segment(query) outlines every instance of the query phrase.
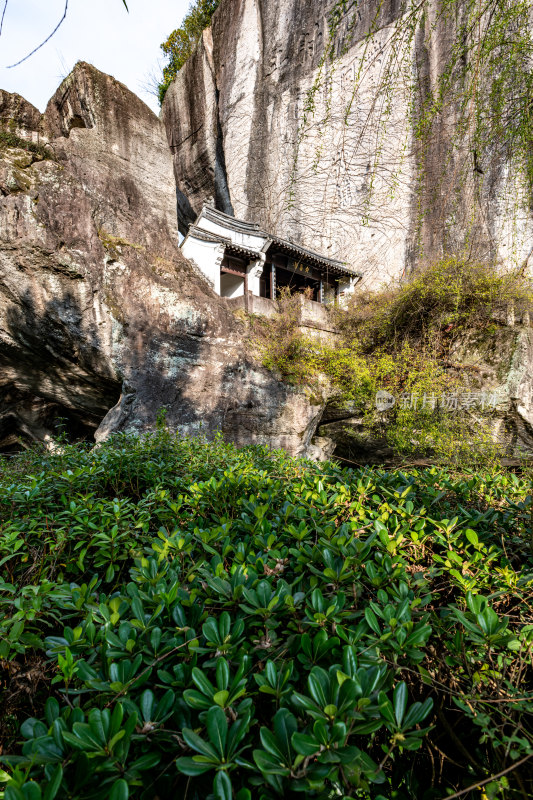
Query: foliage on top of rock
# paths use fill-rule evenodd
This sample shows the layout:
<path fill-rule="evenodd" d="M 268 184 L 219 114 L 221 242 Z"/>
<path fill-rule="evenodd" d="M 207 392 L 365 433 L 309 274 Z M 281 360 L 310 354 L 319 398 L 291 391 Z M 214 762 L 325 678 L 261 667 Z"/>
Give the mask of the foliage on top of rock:
<path fill-rule="evenodd" d="M 518 402 L 518 385 L 508 386 L 516 344 L 516 333 L 505 325 L 509 318 L 527 319 L 533 300 L 532 279 L 522 271 L 504 272 L 493 265 L 454 256 L 426 266 L 403 282 L 390 284 L 379 291 L 362 290 L 354 295 L 346 307 L 331 310 L 339 336 L 334 344 L 318 342 L 302 333 L 298 314 L 299 296 L 283 295 L 279 302 L 279 315 L 272 320 L 254 320 L 254 334 L 265 364 L 296 384 L 328 379 L 337 404 L 349 404 L 360 419 L 362 429 L 376 440 L 385 440 L 398 456 L 426 456 L 449 463 L 487 464 L 507 455 L 519 456 L 529 438 L 517 437 L 521 414 L 528 414 L 530 387 L 525 373 L 524 399 Z M 484 381 L 481 351 L 492 351 L 504 374 Z M 394 401 L 386 411 L 375 404 L 378 392 L 386 392 Z M 526 374 L 529 333 L 525 330 L 521 346 Z M 472 364 L 471 354 L 461 358 L 467 348 L 479 353 Z M 470 397 L 470 404 L 462 408 L 462 397 Z M 350 430 L 345 428 L 346 438 L 351 438 Z"/>
<path fill-rule="evenodd" d="M 13 148 L 25 150 L 42 158 L 49 158 L 53 155 L 49 148 L 44 145 L 21 137 L 16 134 L 9 131 L 0 131 L 0 148 Z"/>
<path fill-rule="evenodd" d="M 175 29 L 161 47 L 168 59 L 168 63 L 164 67 L 161 81 L 158 85 L 158 95 L 160 103 L 162 103 L 168 87 L 193 51 L 204 29 L 209 26 L 212 16 L 221 0 L 195 0 L 190 6 L 188 12 L 179 28 Z"/>
<path fill-rule="evenodd" d="M 521 311 L 533 306 L 533 285 L 530 275 L 524 270 L 503 270 L 497 264 L 473 260 L 466 255 L 451 255 L 415 271 L 404 281 L 392 283 L 378 291 L 361 290 L 354 295 L 347 309 L 337 315 L 337 323 L 348 337 L 358 337 L 369 351 L 378 346 L 386 346 L 390 351 L 405 339 L 422 344 L 429 338 L 437 337 L 442 346 L 461 335 L 467 327 L 484 326 L 497 314 L 505 316 L 509 306 Z"/>

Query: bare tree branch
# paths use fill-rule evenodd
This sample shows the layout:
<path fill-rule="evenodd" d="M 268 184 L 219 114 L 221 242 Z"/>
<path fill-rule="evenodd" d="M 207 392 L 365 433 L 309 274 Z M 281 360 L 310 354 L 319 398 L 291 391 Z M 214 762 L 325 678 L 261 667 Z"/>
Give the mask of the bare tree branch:
<path fill-rule="evenodd" d="M 68 8 L 68 4 L 69 0 L 65 0 L 65 5 L 63 15 L 59 22 L 49 36 L 28 54 L 23 58 L 14 64 L 8 66 L 7 68 L 12 68 L 17 66 L 21 64 L 27 60 L 40 49 L 53 37 L 60 27 L 64 21 L 67 15 Z M 5 8 L 7 5 L 7 0 L 4 9 L 5 14 Z M 3 22 L 3 16 L 2 19 Z"/>
<path fill-rule="evenodd" d="M 0 37 L 2 32 L 4 21 L 5 16 L 8 3 L 8 0 L 5 0 L 5 2 L 4 6 L 0 23 Z"/>
<path fill-rule="evenodd" d="M 49 36 L 28 54 L 23 58 L 14 64 L 8 66 L 7 68 L 13 68 L 23 63 L 44 46 L 56 33 L 66 18 L 68 9 L 68 4 L 69 0 L 65 0 L 65 8 L 61 19 Z M 0 23 L 0 36 L 1 36 L 5 15 L 8 3 L 9 0 L 5 0 L 5 2 Z M 122 0 L 123 4 L 128 12 L 129 14 L 129 9 L 126 0 Z"/>

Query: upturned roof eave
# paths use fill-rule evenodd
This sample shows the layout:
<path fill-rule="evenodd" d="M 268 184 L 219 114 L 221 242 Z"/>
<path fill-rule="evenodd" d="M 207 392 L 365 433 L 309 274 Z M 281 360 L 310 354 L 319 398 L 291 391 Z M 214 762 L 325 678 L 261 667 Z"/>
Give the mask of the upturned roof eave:
<path fill-rule="evenodd" d="M 255 255 L 259 257 L 262 253 L 266 254 L 272 247 L 276 247 L 299 256 L 314 263 L 317 268 L 353 277 L 362 277 L 362 273 L 346 265 L 346 263 L 338 260 L 329 258 L 295 243 L 268 233 L 260 229 L 257 223 L 242 221 L 214 208 L 209 204 L 204 204 L 194 224 L 189 227 L 189 231 L 181 246 L 191 234 L 207 241 L 217 241 L 225 245 L 227 249 L 247 255 Z M 229 238 L 202 228 L 198 225 L 202 217 L 226 227 L 236 233 L 244 233 L 266 239 L 261 248 L 255 249 L 234 242 Z"/>

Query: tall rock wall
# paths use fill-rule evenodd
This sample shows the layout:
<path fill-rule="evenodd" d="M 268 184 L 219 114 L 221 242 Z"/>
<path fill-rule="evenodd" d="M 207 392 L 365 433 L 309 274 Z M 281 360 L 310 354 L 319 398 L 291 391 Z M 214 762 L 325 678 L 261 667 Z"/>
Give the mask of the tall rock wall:
<path fill-rule="evenodd" d="M 81 62 L 56 91 L 43 116 L 20 96 L 0 93 L 0 223 L 0 451 L 22 442 L 45 441 L 53 435 L 59 417 L 74 435 L 101 438 L 120 430 L 142 430 L 154 425 L 159 408 L 166 410 L 168 423 L 184 433 L 220 431 L 239 444 L 263 443 L 305 456 L 320 413 L 320 404 L 311 405 L 304 393 L 292 390 L 255 362 L 246 351 L 237 321 L 182 255 L 177 245 L 175 191 L 171 157 L 161 123 L 148 107 L 120 83 Z"/>
<path fill-rule="evenodd" d="M 429 146 L 421 146 L 414 134 L 418 109 L 444 69 L 461 15 L 461 3 L 457 7 L 457 18 L 441 17 L 441 0 L 433 0 L 430 10 L 412 38 L 407 37 L 402 48 L 394 34 L 400 21 L 400 0 L 376 0 L 348 5 L 333 42 L 334 58 L 323 60 L 332 0 L 223 0 L 198 47 L 167 92 L 163 107 L 163 118 L 173 156 L 182 233 L 208 197 L 222 210 L 260 223 L 263 227 L 363 270 L 369 283 L 377 284 L 403 274 L 419 262 L 467 246 L 479 256 L 521 265 L 529 254 L 533 238 L 531 199 L 523 195 L 521 178 L 500 151 L 485 154 L 482 171 L 475 161 L 468 130 L 457 147 L 450 144 L 457 131 L 457 109 L 450 103 L 437 116 Z M 409 88 L 415 75 L 421 90 L 414 108 Z M 386 93 L 380 83 L 387 66 L 393 64 Z"/>

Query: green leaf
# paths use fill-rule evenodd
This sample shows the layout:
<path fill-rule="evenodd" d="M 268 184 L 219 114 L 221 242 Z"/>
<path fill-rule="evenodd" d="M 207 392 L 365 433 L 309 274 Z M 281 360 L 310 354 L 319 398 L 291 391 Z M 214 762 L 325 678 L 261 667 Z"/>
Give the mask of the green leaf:
<path fill-rule="evenodd" d="M 218 626 L 216 620 L 210 617 L 206 621 L 202 626 L 202 630 L 203 634 L 207 641 L 212 643 L 221 644 L 221 640 L 219 634 Z"/>
<path fill-rule="evenodd" d="M 25 796 L 19 788 L 13 784 L 6 785 L 4 792 L 4 800 L 25 800 Z"/>
<path fill-rule="evenodd" d="M 30 739 L 45 736 L 47 733 L 47 729 L 43 722 L 34 718 L 29 718 L 22 723 L 20 731 L 24 738 Z"/>
<path fill-rule="evenodd" d="M 268 729 L 263 726 L 260 730 L 260 736 L 261 742 L 266 751 L 281 762 L 285 762 L 285 755 L 280 746 L 280 744 L 274 734 Z"/>
<path fill-rule="evenodd" d="M 309 712 L 317 711 L 318 707 L 310 698 L 304 695 L 294 692 L 291 699 L 293 704 L 297 707 Z"/>
<path fill-rule="evenodd" d="M 51 779 L 46 787 L 44 794 L 44 800 L 54 800 L 60 788 L 63 777 L 63 772 L 62 765 L 58 764 L 55 769 L 52 775 Z"/>
<path fill-rule="evenodd" d="M 219 757 L 215 749 L 211 744 L 206 742 L 192 730 L 185 727 L 182 731 L 183 738 L 190 748 L 213 760 L 214 763 L 218 763 Z"/>
<path fill-rule="evenodd" d="M 290 769 L 282 764 L 279 759 L 273 755 L 262 750 L 253 750 L 253 758 L 260 771 L 266 774 L 273 775 L 288 776 L 290 773 Z"/>
<path fill-rule="evenodd" d="M 85 723 L 75 723 L 73 726 L 74 733 L 67 731 L 62 731 L 62 736 L 64 740 L 77 749 L 97 752 L 102 751 L 102 746 L 91 734 L 89 726 Z"/>
<path fill-rule="evenodd" d="M 231 781 L 228 775 L 225 771 L 218 771 L 213 782 L 213 789 L 216 800 L 232 800 L 233 794 Z"/>
<path fill-rule="evenodd" d="M 422 722 L 426 718 L 433 708 L 433 700 L 431 697 L 426 699 L 423 703 L 417 702 L 410 707 L 403 721 L 402 729 L 406 730 Z"/>
<path fill-rule="evenodd" d="M 219 658 L 217 662 L 216 671 L 216 684 L 219 690 L 227 688 L 229 680 L 229 667 L 227 661 L 223 658 Z"/>
<path fill-rule="evenodd" d="M 292 754 L 291 743 L 293 734 L 297 731 L 297 721 L 293 714 L 288 709 L 282 708 L 274 715 L 273 726 L 276 738 L 283 756 L 287 759 L 289 764 L 292 760 Z"/>
<path fill-rule="evenodd" d="M 226 750 L 226 755 L 229 761 L 235 750 L 246 734 L 249 726 L 249 715 L 241 717 L 229 728 Z"/>
<path fill-rule="evenodd" d="M 364 612 L 365 619 L 367 623 L 373 632 L 380 636 L 381 630 L 377 618 L 375 614 L 371 609 L 367 607 Z"/>
<path fill-rule="evenodd" d="M 220 616 L 218 625 L 222 641 L 230 635 L 231 625 L 231 619 L 229 613 L 225 610 Z"/>
<path fill-rule="evenodd" d="M 59 704 L 56 698 L 50 697 L 46 700 L 45 709 L 45 714 L 46 720 L 48 725 L 51 726 L 54 720 L 58 718 L 60 713 Z"/>
<path fill-rule="evenodd" d="M 102 712 L 98 709 L 92 709 L 89 713 L 88 719 L 90 731 L 94 739 L 97 741 L 101 748 L 105 746 L 106 742 L 105 718 L 104 715 L 107 712 Z M 73 730 L 76 728 L 73 725 Z"/>
<path fill-rule="evenodd" d="M 229 697 L 229 693 L 226 689 L 218 692 L 213 696 L 213 700 L 216 704 L 222 708 L 226 706 L 227 701 Z"/>
<path fill-rule="evenodd" d="M 212 698 L 215 692 L 215 688 L 211 682 L 207 678 L 201 670 L 196 667 L 194 667 L 191 674 L 192 679 L 194 683 L 201 692 L 208 697 Z"/>
<path fill-rule="evenodd" d="M 123 718 L 124 709 L 121 703 L 116 703 L 111 716 L 110 723 L 109 733 L 112 737 L 119 731 Z"/>
<path fill-rule="evenodd" d="M 325 688 L 329 682 L 329 678 L 327 674 L 323 669 L 315 667 L 312 671 L 308 678 L 308 685 L 311 696 L 321 709 L 328 704 L 325 692 Z"/>
<path fill-rule="evenodd" d="M 479 545 L 479 541 L 477 533 L 473 530 L 472 529 L 468 529 L 465 531 L 465 535 L 468 541 L 476 547 Z"/>
<path fill-rule="evenodd" d="M 109 800 L 128 800 L 129 796 L 129 788 L 127 783 L 124 779 L 120 779 L 115 781 L 113 785 L 109 796 Z"/>
<path fill-rule="evenodd" d="M 201 709 L 207 709 L 211 707 L 213 701 L 200 692 L 190 689 L 188 689 L 183 692 L 183 698 L 187 704 L 192 708 Z"/>
<path fill-rule="evenodd" d="M 407 704 L 407 688 L 406 683 L 402 681 L 395 687 L 393 696 L 394 710 L 397 727 L 401 727 L 402 720 L 404 716 Z"/>
<path fill-rule="evenodd" d="M 177 759 L 176 764 L 177 769 L 182 773 L 189 776 L 198 776 L 207 772 L 214 768 L 214 764 L 200 763 L 189 757 L 182 757 Z"/>
<path fill-rule="evenodd" d="M 153 753 L 148 753 L 142 756 L 129 765 L 129 770 L 134 771 L 143 771 L 151 769 L 159 764 L 161 760 L 161 753 L 151 752 Z"/>
<path fill-rule="evenodd" d="M 212 706 L 208 712 L 206 725 L 210 740 L 216 748 L 221 759 L 225 757 L 225 751 L 227 735 L 228 725 L 224 712 L 219 706 Z"/>
<path fill-rule="evenodd" d="M 376 720 L 371 720 L 355 724 L 352 729 L 352 732 L 360 735 L 372 733 L 378 730 L 382 727 L 383 723 L 383 719 L 378 719 Z"/>
<path fill-rule="evenodd" d="M 110 752 L 113 752 L 114 747 L 126 734 L 125 729 L 121 729 L 113 736 L 111 738 L 108 743 L 107 747 Z"/>
<path fill-rule="evenodd" d="M 304 756 L 311 756 L 320 750 L 320 744 L 313 736 L 300 733 L 295 733 L 292 738 L 292 744 L 296 752 Z"/>
<path fill-rule="evenodd" d="M 41 800 L 42 797 L 40 785 L 32 781 L 31 782 L 25 783 L 22 788 L 22 793 L 24 796 L 25 800 Z"/>
<path fill-rule="evenodd" d="M 152 722 L 153 710 L 155 700 L 153 692 L 147 688 L 142 694 L 139 702 L 139 706 L 141 711 L 142 717 L 145 722 Z"/>

